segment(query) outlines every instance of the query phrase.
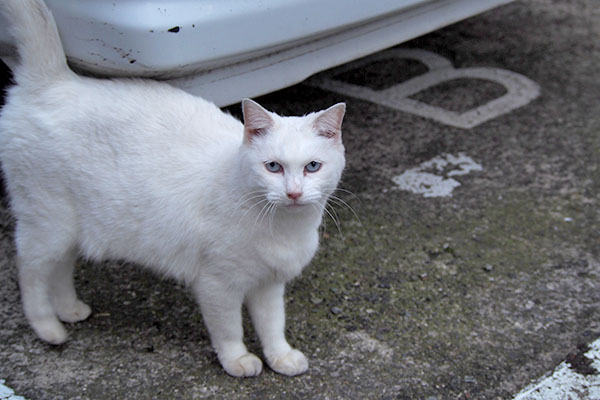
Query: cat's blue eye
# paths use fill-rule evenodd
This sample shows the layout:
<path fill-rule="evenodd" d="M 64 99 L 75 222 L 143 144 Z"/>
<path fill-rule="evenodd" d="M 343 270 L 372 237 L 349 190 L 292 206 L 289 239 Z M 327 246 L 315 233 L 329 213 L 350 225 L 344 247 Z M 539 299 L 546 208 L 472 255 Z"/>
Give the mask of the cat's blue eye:
<path fill-rule="evenodd" d="M 305 167 L 306 172 L 312 173 L 316 172 L 320 169 L 322 164 L 321 163 L 316 161 L 311 161 L 313 162 L 308 163 Z"/>
<path fill-rule="evenodd" d="M 283 168 L 279 163 L 272 161 L 270 162 L 265 163 L 265 166 L 268 171 L 274 173 L 278 173 L 283 171 Z"/>

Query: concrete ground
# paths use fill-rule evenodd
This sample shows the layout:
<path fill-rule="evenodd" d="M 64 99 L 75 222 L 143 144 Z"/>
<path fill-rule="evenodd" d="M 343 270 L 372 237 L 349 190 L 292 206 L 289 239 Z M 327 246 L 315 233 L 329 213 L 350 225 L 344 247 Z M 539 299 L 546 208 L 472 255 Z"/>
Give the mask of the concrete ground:
<path fill-rule="evenodd" d="M 95 310 L 90 320 L 70 326 L 70 342 L 56 348 L 40 342 L 26 324 L 20 305 L 16 278 L 12 220 L 6 208 L 0 209 L 0 378 L 18 394 L 30 399 L 281 399 L 507 399 L 566 359 L 579 374 L 597 374 L 584 360 L 585 345 L 600 337 L 600 8 L 594 0 L 533 0 L 516 2 L 401 45 L 399 49 L 420 49 L 445 58 L 457 69 L 486 67 L 488 71 L 510 71 L 534 83 L 505 104 L 477 110 L 472 128 L 458 127 L 439 118 L 445 109 L 460 114 L 506 94 L 524 82 L 505 84 L 471 76 L 445 81 L 407 96 L 414 102 L 400 101 L 398 108 L 376 102 L 380 92 L 416 76 L 431 73 L 423 62 L 387 56 L 322 74 L 320 78 L 258 99 L 268 108 L 284 114 L 301 114 L 345 100 L 348 109 L 343 132 L 348 162 L 342 185 L 339 197 L 352 207 L 334 206 L 339 226 L 329 218 L 323 231 L 320 252 L 301 277 L 288 286 L 288 339 L 310 358 L 310 372 L 290 379 L 266 370 L 256 379 L 229 378 L 221 369 L 211 349 L 199 311 L 185 288 L 129 265 L 81 263 L 76 279 L 81 297 Z M 249 348 L 259 351 L 250 323 L 246 322 Z M 529 95 L 536 98 L 513 110 L 510 105 Z M 346 87 L 361 88 L 351 96 L 340 92 Z"/>

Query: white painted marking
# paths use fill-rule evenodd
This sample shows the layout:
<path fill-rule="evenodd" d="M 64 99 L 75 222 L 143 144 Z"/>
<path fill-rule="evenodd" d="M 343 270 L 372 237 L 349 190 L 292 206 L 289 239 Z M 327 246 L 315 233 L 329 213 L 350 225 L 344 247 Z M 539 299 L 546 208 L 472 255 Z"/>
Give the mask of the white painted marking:
<path fill-rule="evenodd" d="M 358 98 L 399 110 L 435 120 L 444 124 L 465 129 L 469 129 L 523 106 L 539 96 L 540 89 L 538 84 L 522 75 L 508 70 L 495 68 L 454 68 L 449 60 L 436 54 L 427 51 L 416 49 L 392 49 L 373 56 L 318 75 L 307 83 L 315 86 L 345 95 Z M 504 95 L 468 111 L 459 113 L 408 98 L 413 95 L 441 83 L 461 78 L 487 80 L 503 85 L 507 91 Z M 429 72 L 383 90 L 375 90 L 335 79 L 333 75 L 361 67 L 374 61 L 383 60 L 391 58 L 410 59 L 420 61 L 428 67 Z"/>
<path fill-rule="evenodd" d="M 600 375 L 582 375 L 570 369 L 567 363 L 563 362 L 556 367 L 551 375 L 539 381 L 528 386 L 512 400 L 596 400 L 600 399 Z M 598 339 L 590 345 L 590 350 L 584 355 L 593 360 L 591 366 L 600 371 L 600 339 Z"/>
<path fill-rule="evenodd" d="M 459 153 L 458 156 L 447 154 L 436 157 L 428 161 L 421 163 L 418 167 L 410 169 L 399 175 L 392 178 L 393 182 L 397 184 L 399 189 L 414 192 L 412 193 L 422 194 L 426 197 L 442 197 L 451 196 L 453 190 L 461 184 L 457 181 L 449 177 L 468 174 L 472 171 L 482 171 L 482 166 L 463 153 Z M 450 168 L 446 174 L 446 178 L 442 175 L 436 175 L 442 173 Z"/>
<path fill-rule="evenodd" d="M 0 380 L 0 400 L 25 400 L 25 398 L 24 397 L 15 395 L 13 390 L 3 384 L 6 382 L 4 380 Z"/>

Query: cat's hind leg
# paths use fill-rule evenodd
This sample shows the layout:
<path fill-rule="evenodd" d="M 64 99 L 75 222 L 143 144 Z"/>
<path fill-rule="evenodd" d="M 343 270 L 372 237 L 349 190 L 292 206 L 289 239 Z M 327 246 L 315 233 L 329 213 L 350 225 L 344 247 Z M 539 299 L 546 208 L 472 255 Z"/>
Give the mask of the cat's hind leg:
<path fill-rule="evenodd" d="M 40 218 L 35 221 L 17 220 L 16 239 L 18 258 L 19 282 L 24 312 L 30 324 L 38 336 L 43 340 L 53 344 L 61 344 L 67 340 L 67 332 L 56 316 L 72 321 L 75 314 L 80 320 L 89 315 L 89 307 L 80 305 L 75 295 L 72 280 L 72 272 L 75 259 L 73 250 L 75 237 L 73 233 L 64 227 L 65 220 L 57 224 L 52 224 Z M 64 307 L 57 311 L 56 306 Z"/>

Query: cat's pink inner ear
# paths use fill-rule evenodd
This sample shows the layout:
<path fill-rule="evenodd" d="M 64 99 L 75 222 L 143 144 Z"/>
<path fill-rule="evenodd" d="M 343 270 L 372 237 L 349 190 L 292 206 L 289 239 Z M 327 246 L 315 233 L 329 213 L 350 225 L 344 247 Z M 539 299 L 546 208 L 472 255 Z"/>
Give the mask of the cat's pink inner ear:
<path fill-rule="evenodd" d="M 242 108 L 244 120 L 244 133 L 246 141 L 250 141 L 257 136 L 263 135 L 270 129 L 271 129 L 274 123 L 272 117 L 268 114 L 270 113 L 257 103 L 249 99 L 244 99 L 242 102 Z"/>
<path fill-rule="evenodd" d="M 339 103 L 321 112 L 314 122 L 314 126 L 319 135 L 328 138 L 341 139 L 341 128 L 346 106 L 345 103 Z"/>

